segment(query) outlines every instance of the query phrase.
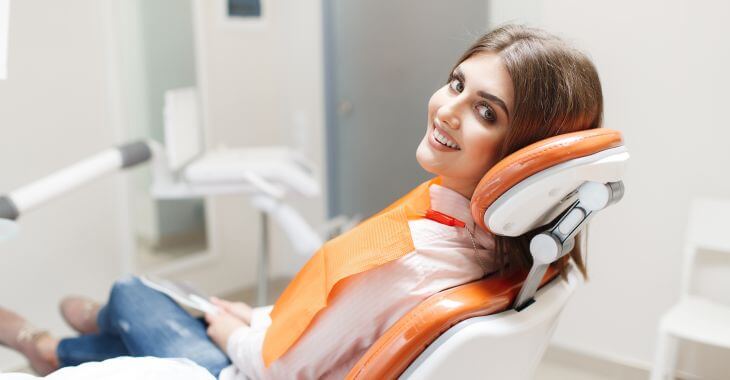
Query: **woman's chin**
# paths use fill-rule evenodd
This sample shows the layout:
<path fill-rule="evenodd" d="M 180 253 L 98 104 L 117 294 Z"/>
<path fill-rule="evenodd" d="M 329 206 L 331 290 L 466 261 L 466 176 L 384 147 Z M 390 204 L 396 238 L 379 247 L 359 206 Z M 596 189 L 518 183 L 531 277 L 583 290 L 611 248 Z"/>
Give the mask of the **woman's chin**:
<path fill-rule="evenodd" d="M 420 165 L 422 169 L 429 173 L 434 175 L 435 176 L 439 176 L 442 174 L 432 168 L 432 167 L 419 162 Z"/>
<path fill-rule="evenodd" d="M 433 152 L 428 145 L 422 143 L 417 150 L 416 157 L 419 164 L 424 170 L 436 176 L 440 176 L 444 174 L 443 165 L 439 165 L 439 157 L 437 157 L 437 152 Z"/>

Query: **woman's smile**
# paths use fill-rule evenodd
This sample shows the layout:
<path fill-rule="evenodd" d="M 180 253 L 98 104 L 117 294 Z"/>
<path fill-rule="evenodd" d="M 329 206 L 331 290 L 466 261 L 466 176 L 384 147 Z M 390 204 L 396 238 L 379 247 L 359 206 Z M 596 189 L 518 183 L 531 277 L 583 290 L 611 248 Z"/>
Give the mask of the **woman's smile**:
<path fill-rule="evenodd" d="M 436 126 L 436 121 L 435 119 L 431 130 L 429 141 L 432 147 L 437 150 L 446 152 L 457 151 L 461 150 L 461 148 L 451 136 L 446 132 L 442 129 Z"/>

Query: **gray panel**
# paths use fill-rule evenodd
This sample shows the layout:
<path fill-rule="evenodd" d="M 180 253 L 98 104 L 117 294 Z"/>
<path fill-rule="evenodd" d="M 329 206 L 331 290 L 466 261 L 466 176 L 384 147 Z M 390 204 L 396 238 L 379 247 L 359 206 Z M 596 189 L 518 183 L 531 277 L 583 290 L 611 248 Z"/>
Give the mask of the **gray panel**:
<path fill-rule="evenodd" d="M 331 199 L 329 205 L 329 215 L 358 213 L 368 215 L 378 211 L 430 176 L 419 167 L 415 157 L 416 149 L 425 132 L 428 101 L 433 92 L 444 84 L 453 65 L 467 47 L 486 30 L 486 0 L 437 1 L 403 0 L 340 1 L 329 0 L 325 2 L 325 28 L 327 86 L 328 188 Z"/>

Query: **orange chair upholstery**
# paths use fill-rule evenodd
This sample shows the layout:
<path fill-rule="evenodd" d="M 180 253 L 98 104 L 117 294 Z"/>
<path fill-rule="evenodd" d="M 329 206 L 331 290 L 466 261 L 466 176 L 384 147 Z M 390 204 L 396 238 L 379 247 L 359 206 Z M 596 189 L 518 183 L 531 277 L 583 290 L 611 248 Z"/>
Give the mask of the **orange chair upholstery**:
<path fill-rule="evenodd" d="M 448 329 L 458 323 L 470 318 L 498 313 L 509 309 L 513 304 L 526 276 L 526 272 L 517 272 L 507 276 L 496 274 L 480 280 L 446 290 L 428 298 L 399 320 L 381 336 L 349 372 L 347 379 L 396 379 L 426 347 Z M 543 286 L 558 277 L 556 266 L 551 266 L 541 282 Z"/>

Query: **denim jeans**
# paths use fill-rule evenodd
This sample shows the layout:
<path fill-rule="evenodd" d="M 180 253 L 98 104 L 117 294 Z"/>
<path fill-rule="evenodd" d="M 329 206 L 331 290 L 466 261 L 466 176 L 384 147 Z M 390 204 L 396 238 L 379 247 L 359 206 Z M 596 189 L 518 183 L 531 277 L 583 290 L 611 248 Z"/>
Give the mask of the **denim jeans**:
<path fill-rule="evenodd" d="M 107 305 L 100 309 L 98 316 L 99 333 L 64 339 L 58 344 L 57 353 L 61 366 L 72 366 L 91 361 L 99 361 L 120 356 L 133 356 L 176 357 L 188 358 L 208 370 L 217 377 L 221 371 L 231 363 L 225 353 L 213 343 L 207 335 L 205 323 L 193 317 L 167 296 L 146 286 L 137 277 L 129 277 L 115 283 L 111 291 Z"/>

